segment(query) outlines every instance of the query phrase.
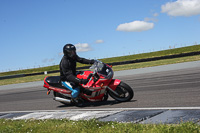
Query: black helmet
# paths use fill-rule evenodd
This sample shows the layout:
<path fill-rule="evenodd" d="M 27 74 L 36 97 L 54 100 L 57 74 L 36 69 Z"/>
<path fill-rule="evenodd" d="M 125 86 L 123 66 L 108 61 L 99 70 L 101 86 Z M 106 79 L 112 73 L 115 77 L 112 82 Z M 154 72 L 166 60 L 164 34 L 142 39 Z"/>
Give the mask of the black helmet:
<path fill-rule="evenodd" d="M 72 44 L 66 44 L 63 48 L 63 52 L 65 56 L 72 58 L 76 56 L 76 47 Z"/>

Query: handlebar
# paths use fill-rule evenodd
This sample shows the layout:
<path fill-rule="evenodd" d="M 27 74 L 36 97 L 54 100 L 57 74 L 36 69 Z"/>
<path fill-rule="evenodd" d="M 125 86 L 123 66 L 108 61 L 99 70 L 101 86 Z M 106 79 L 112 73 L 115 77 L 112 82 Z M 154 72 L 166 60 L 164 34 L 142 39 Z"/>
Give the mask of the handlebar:
<path fill-rule="evenodd" d="M 91 72 L 87 78 L 88 81 L 93 75 Z"/>

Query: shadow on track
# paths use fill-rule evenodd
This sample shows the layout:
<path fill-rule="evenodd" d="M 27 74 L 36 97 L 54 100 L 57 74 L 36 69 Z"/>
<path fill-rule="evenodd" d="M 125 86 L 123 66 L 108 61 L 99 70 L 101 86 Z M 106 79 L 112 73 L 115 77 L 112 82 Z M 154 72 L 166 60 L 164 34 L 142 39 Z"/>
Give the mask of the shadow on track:
<path fill-rule="evenodd" d="M 84 103 L 80 106 L 76 106 L 77 107 L 83 107 L 81 108 L 86 107 L 95 107 L 107 105 L 114 105 L 122 103 L 129 103 L 127 102 L 120 102 L 113 100 L 107 100 L 109 101 L 105 101 L 93 102 L 86 102 Z M 75 106 L 75 105 L 71 104 L 64 104 L 59 106 L 58 107 L 58 108 L 69 107 Z M 135 102 L 138 100 L 130 100 L 132 101 L 128 101 L 131 102 Z"/>

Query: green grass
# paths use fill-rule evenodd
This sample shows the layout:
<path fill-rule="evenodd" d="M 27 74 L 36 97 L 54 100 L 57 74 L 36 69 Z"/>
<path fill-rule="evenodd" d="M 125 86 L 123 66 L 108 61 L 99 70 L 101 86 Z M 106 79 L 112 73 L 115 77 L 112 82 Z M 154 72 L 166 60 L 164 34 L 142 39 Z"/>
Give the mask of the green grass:
<path fill-rule="evenodd" d="M 116 132 L 119 133 L 136 133 L 141 132 L 141 133 L 145 132 L 150 133 L 198 133 L 200 132 L 200 125 L 190 122 L 183 123 L 179 124 L 136 124 L 130 123 L 108 122 L 101 122 L 94 119 L 88 121 L 84 120 L 77 121 L 73 121 L 65 119 L 57 120 L 31 120 L 33 119 L 25 120 L 10 120 L 0 119 L 0 133 L 25 133 L 23 132 L 30 133 L 39 133 L 39 132 L 43 133 L 45 132 L 52 133 L 56 132 L 57 133 L 96 133 L 96 132 L 101 133 L 105 132 L 110 133 Z"/>
<path fill-rule="evenodd" d="M 172 49 L 160 51 L 147 53 L 132 55 L 116 57 L 111 58 L 99 59 L 102 61 L 106 63 L 118 62 L 123 61 L 133 60 L 140 59 L 156 57 L 164 56 L 169 55 L 184 53 L 194 52 L 196 51 L 200 51 L 200 45 L 195 45 L 191 46 L 179 48 Z M 0 73 L 0 76 L 12 75 L 21 74 L 26 74 L 40 72 L 56 70 L 59 70 L 59 66 L 57 65 L 53 65 L 55 66 L 44 67 L 32 69 L 21 70 L 15 71 L 6 72 Z M 78 67 L 85 66 L 87 65 L 78 63 L 77 66 Z"/>
<path fill-rule="evenodd" d="M 155 61 L 144 62 L 140 63 L 136 63 L 124 65 L 113 66 L 113 70 L 116 71 L 124 70 L 135 69 L 149 67 L 164 65 L 173 64 L 187 62 L 196 61 L 200 60 L 200 55 L 198 55 L 196 56 L 183 57 L 179 58 L 167 59 Z"/>
<path fill-rule="evenodd" d="M 55 66 L 41 67 L 41 68 L 27 69 L 22 70 L 12 71 L 0 73 L 0 76 L 14 75 L 21 74 L 27 74 L 41 72 L 55 70 L 59 70 L 59 66 L 57 65 L 53 65 Z"/>
<path fill-rule="evenodd" d="M 158 57 L 166 55 L 170 55 L 184 53 L 199 51 L 200 51 L 200 45 L 195 45 L 193 46 L 179 48 L 168 50 L 161 51 L 149 53 L 140 54 L 127 56 L 118 57 L 112 58 L 102 59 L 103 62 L 107 63 L 123 61 L 129 60 L 142 59 L 147 58 Z M 197 56 L 191 56 L 178 58 L 161 60 L 155 61 L 144 62 L 140 63 L 136 63 L 124 65 L 113 66 L 113 70 L 116 71 L 132 69 L 135 69 L 149 67 L 163 65 L 179 63 L 192 61 L 196 61 L 200 60 L 200 55 L 195 55 Z M 19 83 L 29 82 L 36 81 L 41 81 L 43 80 L 45 76 L 58 76 L 59 74 L 60 73 L 56 73 L 52 74 L 44 75 L 28 76 L 26 77 L 16 78 L 10 79 L 0 80 L 0 85 L 14 84 Z M 10 72 L 0 73 L 0 76 L 10 75 L 19 74 L 29 73 L 42 72 L 46 71 L 57 70 L 59 69 L 58 64 L 57 66 L 53 66 L 40 68 L 34 69 L 23 70 Z M 78 62 L 78 67 L 83 66 L 85 65 L 83 64 L 79 64 Z"/>
<path fill-rule="evenodd" d="M 32 76 L 24 77 L 16 78 L 8 79 L 0 80 L 0 85 L 5 85 L 12 84 L 23 83 L 36 81 L 40 81 L 45 80 L 43 79 L 47 76 L 57 76 L 60 74 L 58 73 L 53 73 L 55 74 L 40 75 Z"/>
<path fill-rule="evenodd" d="M 172 49 L 160 51 L 155 52 L 145 53 L 133 55 L 124 56 L 111 58 L 102 59 L 102 61 L 106 63 L 115 62 L 126 61 L 131 60 L 142 59 L 156 57 L 164 56 L 169 55 L 173 55 L 177 54 L 186 53 L 200 51 L 200 45 L 194 45 L 192 46 L 191 46 L 179 48 Z"/>
<path fill-rule="evenodd" d="M 200 55 L 196 55 L 198 56 L 193 56 L 178 58 L 162 60 L 147 62 L 138 63 L 123 65 L 113 66 L 113 70 L 116 71 L 132 69 L 135 69 L 149 67 L 163 65 L 179 63 L 184 62 L 195 61 L 200 60 Z M 58 73 L 53 73 L 55 74 L 40 75 L 32 76 L 17 78 L 10 79 L 0 80 L 0 85 L 14 84 L 19 83 L 29 82 L 36 81 L 42 81 L 45 77 L 46 76 L 57 76 L 60 74 Z"/>

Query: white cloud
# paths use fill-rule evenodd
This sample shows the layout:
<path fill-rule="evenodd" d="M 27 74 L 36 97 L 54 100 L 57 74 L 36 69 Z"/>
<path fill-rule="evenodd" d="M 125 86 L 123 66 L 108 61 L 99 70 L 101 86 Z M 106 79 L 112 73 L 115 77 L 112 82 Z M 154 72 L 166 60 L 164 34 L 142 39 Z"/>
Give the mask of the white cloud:
<path fill-rule="evenodd" d="M 144 21 L 147 22 L 149 21 L 156 22 L 158 21 L 157 16 L 159 16 L 159 14 L 158 13 L 154 13 L 153 12 L 152 17 L 148 17 L 144 18 Z"/>
<path fill-rule="evenodd" d="M 96 40 L 95 43 L 99 44 L 100 43 L 104 43 L 104 40 Z"/>
<path fill-rule="evenodd" d="M 116 30 L 119 31 L 134 32 L 139 32 L 149 30 L 153 28 L 154 27 L 154 23 L 151 23 L 143 21 L 133 21 L 133 22 L 121 24 L 118 26 Z"/>
<path fill-rule="evenodd" d="M 47 58 L 41 61 L 44 63 L 47 63 L 55 61 L 55 59 L 54 58 L 50 58 L 50 59 Z"/>
<path fill-rule="evenodd" d="M 62 56 L 63 54 L 63 52 L 58 53 L 59 56 Z"/>
<path fill-rule="evenodd" d="M 156 18 L 150 18 L 146 17 L 144 20 L 144 21 L 148 21 L 157 22 L 159 20 Z"/>
<path fill-rule="evenodd" d="M 84 52 L 92 50 L 91 49 L 88 43 L 77 43 L 79 44 L 75 44 L 76 50 L 78 52 Z"/>
<path fill-rule="evenodd" d="M 169 2 L 164 5 L 161 6 L 162 12 L 165 13 L 166 13 L 171 16 L 189 16 L 196 15 L 200 14 L 200 0 L 178 0 L 174 2 Z"/>
<path fill-rule="evenodd" d="M 153 16 L 156 17 L 160 15 L 158 13 L 154 13 Z"/>

